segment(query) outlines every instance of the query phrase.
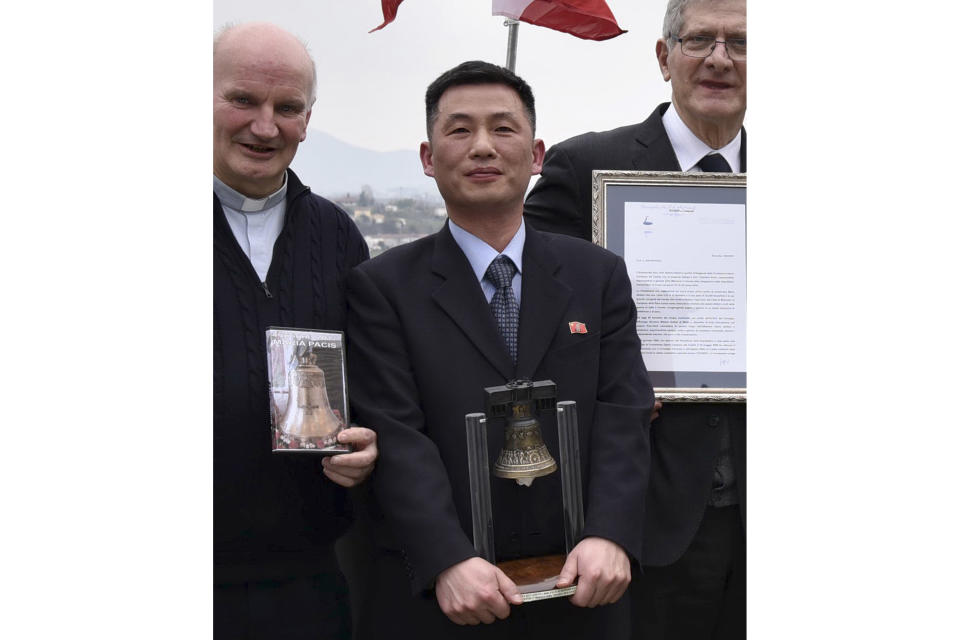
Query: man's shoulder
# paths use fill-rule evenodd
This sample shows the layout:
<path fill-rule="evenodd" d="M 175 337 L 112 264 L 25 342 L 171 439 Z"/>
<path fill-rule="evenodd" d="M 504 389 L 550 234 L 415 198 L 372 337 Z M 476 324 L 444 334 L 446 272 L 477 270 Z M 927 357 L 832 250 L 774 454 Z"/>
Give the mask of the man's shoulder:
<path fill-rule="evenodd" d="M 556 144 L 555 147 L 567 150 L 573 149 L 588 148 L 598 145 L 604 145 L 616 140 L 635 137 L 642 127 L 643 123 L 635 123 L 603 131 L 592 131 L 579 134 Z"/>
<path fill-rule="evenodd" d="M 410 275 L 407 270 L 413 265 L 428 259 L 432 254 L 438 233 L 434 233 L 410 242 L 393 247 L 367 261 L 358 267 L 370 274 L 381 274 L 399 278 L 406 278 Z"/>
<path fill-rule="evenodd" d="M 333 201 L 312 192 L 313 191 L 306 190 L 298 197 L 293 200 L 294 207 L 304 206 L 316 212 L 321 215 L 347 218 L 352 222 L 350 215 L 338 204 Z"/>
<path fill-rule="evenodd" d="M 313 193 L 308 190 L 294 198 L 288 206 L 288 211 L 297 212 L 298 216 L 306 214 L 304 222 L 313 219 L 312 224 L 319 225 L 319 229 L 339 229 L 338 233 L 345 233 L 347 237 L 358 242 L 362 239 L 362 235 L 351 215 L 338 204 L 326 198 Z"/>
<path fill-rule="evenodd" d="M 641 140 L 663 130 L 661 114 L 668 102 L 658 106 L 646 120 L 603 131 L 591 131 L 574 136 L 554 145 L 554 149 L 561 150 L 567 153 L 574 153 L 595 150 L 608 151 L 612 145 L 621 143 L 625 140 Z"/>
<path fill-rule="evenodd" d="M 296 174 L 288 169 L 287 218 L 291 233 L 309 233 L 312 238 L 327 238 L 324 244 L 332 249 L 331 242 L 336 248 L 337 261 L 344 257 L 348 266 L 367 260 L 369 252 L 363 236 L 350 214 L 335 202 L 314 193 L 297 178 Z"/>
<path fill-rule="evenodd" d="M 592 265 L 608 266 L 617 261 L 618 257 L 612 252 L 598 245 L 578 237 L 566 234 L 535 230 L 528 227 L 528 233 L 538 234 L 543 245 L 560 264 L 575 264 L 583 266 Z"/>
<path fill-rule="evenodd" d="M 352 223 L 352 218 L 340 205 L 328 199 L 313 192 L 308 186 L 303 183 L 292 169 L 287 169 L 288 180 L 287 203 L 295 208 L 303 207 L 317 212 L 321 215 L 346 218 Z"/>

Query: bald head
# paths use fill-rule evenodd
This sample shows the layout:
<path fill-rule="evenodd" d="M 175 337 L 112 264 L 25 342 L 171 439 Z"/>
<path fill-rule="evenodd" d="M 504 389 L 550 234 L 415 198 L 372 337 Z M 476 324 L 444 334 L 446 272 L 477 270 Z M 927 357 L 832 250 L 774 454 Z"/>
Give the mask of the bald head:
<path fill-rule="evenodd" d="M 299 143 L 305 140 L 315 94 L 315 76 L 314 65 L 304 45 L 291 34 L 273 25 L 264 23 L 248 23 L 227 28 L 215 38 L 213 62 L 214 175 L 229 186 L 248 197 L 263 198 L 283 186 L 285 174 L 296 153 Z"/>
<path fill-rule="evenodd" d="M 304 43 L 291 33 L 270 23 L 262 22 L 251 22 L 234 25 L 227 25 L 215 36 L 213 53 L 214 61 L 214 81 L 216 82 L 218 70 L 218 62 L 222 62 L 225 58 L 239 55 L 248 55 L 261 61 L 264 65 L 281 64 L 301 66 L 309 80 L 307 93 L 311 104 L 316 100 L 316 69 L 315 64 Z"/>

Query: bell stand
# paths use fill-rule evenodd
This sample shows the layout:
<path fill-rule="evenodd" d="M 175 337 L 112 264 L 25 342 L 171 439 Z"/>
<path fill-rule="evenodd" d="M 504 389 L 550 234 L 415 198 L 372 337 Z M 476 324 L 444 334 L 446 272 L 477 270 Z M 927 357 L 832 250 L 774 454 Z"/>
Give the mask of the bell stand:
<path fill-rule="evenodd" d="M 566 558 L 565 554 L 527 558 L 495 563 L 494 536 L 487 441 L 486 416 L 483 412 L 465 415 L 474 545 L 480 556 L 498 567 L 517 585 L 524 603 L 546 599 L 573 595 L 576 591 L 576 584 L 563 588 L 555 588 Z M 584 524 L 579 443 L 576 401 L 561 401 L 556 404 L 560 454 L 560 466 L 566 555 L 570 552 L 582 536 Z"/>

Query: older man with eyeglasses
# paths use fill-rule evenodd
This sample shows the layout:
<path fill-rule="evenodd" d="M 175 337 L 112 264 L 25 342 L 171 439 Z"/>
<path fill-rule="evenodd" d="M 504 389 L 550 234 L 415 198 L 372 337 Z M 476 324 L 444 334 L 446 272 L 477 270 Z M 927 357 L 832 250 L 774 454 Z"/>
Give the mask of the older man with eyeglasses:
<path fill-rule="evenodd" d="M 652 465 L 644 525 L 642 557 L 643 575 L 636 571 L 632 591 L 635 638 L 694 639 L 742 639 L 746 636 L 745 569 L 746 458 L 746 404 L 691 403 L 667 405 L 651 424 Z M 710 171 L 746 172 L 746 141 L 742 125 L 746 107 L 746 12 L 744 0 L 669 0 L 656 53 L 664 80 L 672 84 L 671 102 L 659 105 L 646 121 L 604 132 L 582 134 L 553 146 L 546 154 L 541 176 L 525 202 L 524 217 L 536 228 L 592 239 L 592 170 Z"/>

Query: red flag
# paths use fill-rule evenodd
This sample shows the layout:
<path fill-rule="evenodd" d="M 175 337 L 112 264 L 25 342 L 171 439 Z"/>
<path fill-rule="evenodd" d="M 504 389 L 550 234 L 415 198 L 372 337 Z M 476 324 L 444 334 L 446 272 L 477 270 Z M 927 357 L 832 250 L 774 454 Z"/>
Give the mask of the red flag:
<path fill-rule="evenodd" d="M 383 23 L 369 32 L 370 33 L 381 29 L 394 20 L 397 14 L 398 8 L 403 0 L 381 0 L 384 19 Z"/>
<path fill-rule="evenodd" d="M 492 13 L 561 31 L 583 39 L 596 40 L 606 40 L 626 32 L 619 27 L 614 16 L 604 0 L 492 0 Z"/>
<path fill-rule="evenodd" d="M 573 321 L 568 323 L 569 328 L 571 334 L 586 334 L 587 330 L 586 325 L 581 322 Z"/>

